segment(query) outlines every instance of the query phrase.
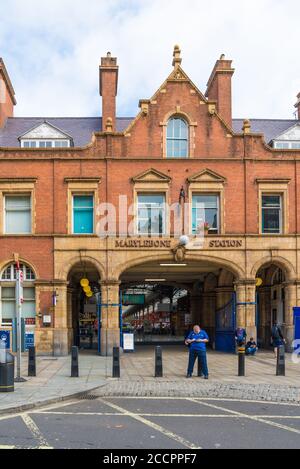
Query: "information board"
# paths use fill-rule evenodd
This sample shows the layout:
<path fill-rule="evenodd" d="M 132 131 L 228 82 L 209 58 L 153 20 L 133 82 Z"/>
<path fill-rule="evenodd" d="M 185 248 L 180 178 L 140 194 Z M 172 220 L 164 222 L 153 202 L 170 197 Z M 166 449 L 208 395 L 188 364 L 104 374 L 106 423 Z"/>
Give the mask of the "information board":
<path fill-rule="evenodd" d="M 134 352 L 135 348 L 134 343 L 134 334 L 132 333 L 124 333 L 123 336 L 123 351 L 126 352 Z"/>

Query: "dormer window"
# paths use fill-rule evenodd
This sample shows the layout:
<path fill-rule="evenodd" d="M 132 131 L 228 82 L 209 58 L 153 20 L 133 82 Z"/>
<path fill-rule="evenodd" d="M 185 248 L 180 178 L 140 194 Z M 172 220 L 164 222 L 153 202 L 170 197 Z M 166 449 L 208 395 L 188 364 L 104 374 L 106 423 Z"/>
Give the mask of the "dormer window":
<path fill-rule="evenodd" d="M 70 141 L 68 140 L 22 140 L 21 143 L 21 147 L 24 148 L 66 148 L 70 147 Z"/>
<path fill-rule="evenodd" d="M 189 137 L 188 124 L 183 118 L 179 117 L 174 117 L 169 120 L 167 127 L 167 158 L 188 158 L 188 143 Z"/>
<path fill-rule="evenodd" d="M 296 142 L 297 141 L 281 141 L 283 142 L 278 141 L 274 141 L 274 148 L 277 149 L 300 149 L 300 141 Z"/>
<path fill-rule="evenodd" d="M 297 123 L 291 127 L 284 132 L 277 136 L 273 141 L 273 146 L 275 149 L 286 150 L 299 150 L 300 148 L 300 124 L 298 123 Z"/>
<path fill-rule="evenodd" d="M 40 148 L 44 149 L 51 148 L 70 148 L 73 144 L 73 140 L 71 136 L 49 123 L 46 121 L 40 124 L 19 137 L 20 142 L 22 148 Z"/>

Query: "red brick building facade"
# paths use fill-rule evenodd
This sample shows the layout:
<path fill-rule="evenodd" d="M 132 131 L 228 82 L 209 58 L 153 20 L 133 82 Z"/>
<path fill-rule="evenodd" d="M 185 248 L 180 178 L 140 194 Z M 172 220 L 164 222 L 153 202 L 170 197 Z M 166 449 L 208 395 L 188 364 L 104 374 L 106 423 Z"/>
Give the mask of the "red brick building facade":
<path fill-rule="evenodd" d="M 181 285 L 190 292 L 193 321 L 201 322 L 221 350 L 226 346 L 226 327 L 221 328 L 218 322 L 235 292 L 234 310 L 236 325 L 246 327 L 248 334 L 258 337 L 262 345 L 268 345 L 271 327 L 275 321 L 280 321 L 290 346 L 294 336 L 293 307 L 300 306 L 300 251 L 298 246 L 300 233 L 300 144 L 300 115 L 294 120 L 241 120 L 232 118 L 231 83 L 233 73 L 232 62 L 223 56 L 217 61 L 210 77 L 205 96 L 182 70 L 180 48 L 175 46 L 172 72 L 152 98 L 140 101 L 140 113 L 134 118 L 116 118 L 116 101 L 118 82 L 117 60 L 108 54 L 100 64 L 100 91 L 103 102 L 103 117 L 79 119 L 48 118 L 13 118 L 14 91 L 2 60 L 0 60 L 0 201 L 0 245 L 1 329 L 9 329 L 13 300 L 14 274 L 7 271 L 18 257 L 28 271 L 24 286 L 28 288 L 28 309 L 33 308 L 35 314 L 28 313 L 28 326 L 34 327 L 36 344 L 40 353 L 66 354 L 73 342 L 78 296 L 79 280 L 84 277 L 99 285 L 103 305 L 101 336 L 102 354 L 110 353 L 112 346 L 119 344 L 119 288 L 122 283 L 139 283 L 153 277 Z M 186 224 L 193 240 L 193 194 L 214 197 L 218 207 L 205 206 L 206 213 L 213 209 L 216 223 L 206 234 L 203 247 L 178 247 L 178 240 L 174 235 L 173 217 L 163 211 L 164 229 L 151 238 L 137 226 L 139 196 L 160 194 L 170 205 L 184 199 L 192 204 Z M 128 205 L 135 205 L 128 221 L 134 220 L 132 238 L 124 233 L 124 226 L 118 225 L 116 236 L 101 237 L 97 236 L 97 205 L 110 202 L 118 211 L 120 195 L 126 196 Z M 80 210 L 85 211 L 85 220 L 93 219 L 92 233 L 81 232 L 75 227 Z M 28 228 L 26 233 L 18 233 L 18 220 Z M 257 277 L 262 278 L 262 285 L 256 286 Z M 169 123 L 175 118 L 173 133 Z"/>

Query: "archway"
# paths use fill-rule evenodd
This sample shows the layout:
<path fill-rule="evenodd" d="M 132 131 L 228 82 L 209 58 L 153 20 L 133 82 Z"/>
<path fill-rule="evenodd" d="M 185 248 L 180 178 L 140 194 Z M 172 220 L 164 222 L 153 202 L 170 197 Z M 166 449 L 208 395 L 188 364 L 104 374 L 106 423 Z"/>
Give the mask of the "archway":
<path fill-rule="evenodd" d="M 184 337 L 193 324 L 198 324 L 207 331 L 211 339 L 211 344 L 213 348 L 220 346 L 222 351 L 232 351 L 234 347 L 235 313 L 233 300 L 235 287 L 234 283 L 237 279 L 236 274 L 223 265 L 208 259 L 197 260 L 188 258 L 181 263 L 156 259 L 151 261 L 136 263 L 128 268 L 120 275 L 121 289 L 123 301 L 123 328 L 135 333 L 136 343 L 178 343 L 182 345 Z M 217 313 L 228 319 L 228 306 L 229 302 L 232 316 L 229 321 L 221 321 L 225 328 L 218 332 L 230 334 L 231 345 L 227 350 L 228 343 L 216 340 L 216 331 Z"/>
<path fill-rule="evenodd" d="M 283 267 L 283 266 L 276 263 L 268 263 L 261 267 L 257 273 L 257 278 L 261 279 L 260 284 L 256 290 L 256 319 L 258 339 L 258 346 L 265 348 L 271 348 L 271 334 L 272 326 L 276 323 L 278 323 L 282 329 L 283 333 L 286 325 L 286 282 L 288 277 L 288 273 Z"/>
<path fill-rule="evenodd" d="M 79 347 L 81 351 L 88 350 L 97 352 L 99 348 L 99 306 L 101 302 L 101 298 L 100 275 L 93 263 L 84 261 L 75 264 L 69 272 L 68 277 L 67 306 L 67 317 L 68 327 L 71 332 L 70 343 Z M 85 282 L 82 282 L 84 278 Z"/>

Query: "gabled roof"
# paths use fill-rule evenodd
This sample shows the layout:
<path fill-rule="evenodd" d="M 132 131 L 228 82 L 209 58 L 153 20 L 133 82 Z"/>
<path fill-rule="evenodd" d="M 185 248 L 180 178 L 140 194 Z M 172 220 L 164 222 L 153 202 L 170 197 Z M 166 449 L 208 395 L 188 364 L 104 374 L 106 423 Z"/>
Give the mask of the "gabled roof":
<path fill-rule="evenodd" d="M 300 139 L 300 123 L 296 123 L 288 129 L 273 139 L 276 140 L 294 140 L 299 141 Z"/>
<path fill-rule="evenodd" d="M 44 138 L 41 131 L 41 134 L 39 135 L 38 129 L 45 129 L 45 125 L 47 127 L 51 134 L 51 130 L 53 133 L 52 137 L 50 136 L 45 137 L 47 138 L 62 138 L 73 139 L 73 137 L 59 128 L 45 120 L 44 122 L 35 126 L 18 137 L 19 140 L 26 138 L 30 139 L 31 138 Z M 30 134 L 36 134 L 34 135 L 30 136 L 32 135 Z"/>

